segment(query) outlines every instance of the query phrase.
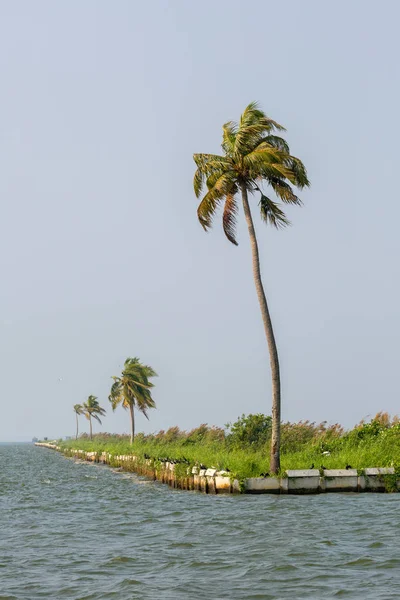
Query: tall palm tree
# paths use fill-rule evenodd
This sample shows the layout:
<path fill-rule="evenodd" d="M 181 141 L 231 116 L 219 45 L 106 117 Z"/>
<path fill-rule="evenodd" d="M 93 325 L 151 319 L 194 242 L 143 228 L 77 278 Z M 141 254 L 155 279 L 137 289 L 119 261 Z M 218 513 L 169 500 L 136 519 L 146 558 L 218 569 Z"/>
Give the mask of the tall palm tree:
<path fill-rule="evenodd" d="M 83 414 L 83 409 L 82 405 L 78 404 L 75 404 L 73 408 L 74 411 L 76 415 L 76 441 L 78 438 L 78 416 Z"/>
<path fill-rule="evenodd" d="M 103 417 L 106 413 L 105 409 L 102 408 L 97 400 L 97 397 L 90 395 L 87 401 L 82 405 L 83 413 L 89 421 L 90 427 L 90 439 L 92 439 L 92 418 L 97 420 L 101 425 L 101 421 L 99 415 Z"/>
<path fill-rule="evenodd" d="M 149 378 L 157 376 L 157 373 L 149 366 L 142 364 L 139 359 L 135 358 L 127 358 L 124 364 L 124 369 L 119 377 L 111 377 L 115 381 L 112 385 L 109 397 L 113 411 L 120 403 L 124 409 L 129 409 L 130 414 L 131 432 L 131 444 L 133 444 L 135 432 L 135 425 L 134 408 L 143 413 L 146 418 L 148 418 L 147 411 L 151 408 L 157 408 L 151 394 L 151 390 L 155 385 L 149 381 Z"/>
<path fill-rule="evenodd" d="M 197 168 L 194 178 L 194 188 L 197 198 L 202 197 L 197 213 L 200 223 L 206 231 L 210 228 L 218 206 L 223 203 L 222 223 L 225 234 L 229 241 L 236 245 L 236 226 L 238 211 L 237 195 L 240 194 L 251 243 L 253 275 L 269 350 L 272 380 L 272 429 L 270 471 L 276 474 L 280 468 L 280 437 L 281 403 L 280 371 L 277 347 L 268 306 L 261 278 L 258 245 L 249 202 L 249 194 L 257 196 L 262 220 L 278 229 L 287 226 L 289 222 L 278 200 L 286 204 L 301 205 L 301 201 L 293 190 L 292 185 L 300 189 L 309 186 L 306 170 L 302 162 L 291 154 L 287 142 L 275 134 L 276 131 L 284 131 L 283 127 L 268 117 L 258 107 L 257 103 L 250 103 L 242 114 L 239 123 L 229 122 L 223 126 L 222 155 L 204 154 L 193 154 Z M 272 200 L 264 191 L 264 184 L 270 187 L 275 195 Z M 207 188 L 203 196 L 204 183 Z"/>

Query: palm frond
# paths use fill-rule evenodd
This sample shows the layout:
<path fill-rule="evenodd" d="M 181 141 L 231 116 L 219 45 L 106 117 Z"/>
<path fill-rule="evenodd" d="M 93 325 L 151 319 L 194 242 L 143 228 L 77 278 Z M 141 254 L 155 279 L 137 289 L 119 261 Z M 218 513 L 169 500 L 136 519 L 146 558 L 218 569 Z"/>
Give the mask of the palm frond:
<path fill-rule="evenodd" d="M 277 229 L 280 229 L 290 225 L 290 221 L 286 217 L 284 213 L 275 202 L 270 199 L 262 193 L 261 194 L 260 203 L 259 201 L 261 218 L 267 223 L 271 224 L 273 226 Z"/>
<path fill-rule="evenodd" d="M 259 109 L 257 103 L 250 103 L 241 116 L 238 129 L 235 140 L 234 152 L 242 155 L 246 154 L 257 146 L 261 139 L 274 130 L 285 130 L 285 128 L 265 115 L 265 113 Z"/>
<path fill-rule="evenodd" d="M 154 401 L 151 397 L 139 397 L 137 400 L 136 406 L 139 411 L 148 419 L 149 418 L 147 413 L 148 409 L 152 408 L 156 408 L 156 405 Z"/>
<path fill-rule="evenodd" d="M 208 191 L 212 190 L 218 183 L 218 180 L 225 175 L 226 171 L 226 169 L 219 169 L 209 174 L 206 180 L 206 186 Z"/>
<path fill-rule="evenodd" d="M 235 196 L 234 194 L 227 194 L 226 199 L 224 206 L 223 217 L 223 229 L 227 238 L 232 243 L 237 246 L 238 244 L 236 237 L 236 229 L 237 221 L 238 207 Z"/>
<path fill-rule="evenodd" d="M 284 164 L 280 162 L 276 162 L 269 165 L 268 170 L 270 172 L 272 171 L 275 175 L 275 177 L 282 177 L 288 179 L 292 184 L 296 185 L 296 177 L 291 169 Z M 268 174 L 266 178 L 269 179 L 270 175 Z"/>
<path fill-rule="evenodd" d="M 262 123 L 267 131 L 273 129 L 285 131 L 284 127 L 268 117 L 259 107 L 258 102 L 251 102 L 245 109 L 242 114 L 240 118 L 238 130 L 254 125 L 256 123 Z"/>
<path fill-rule="evenodd" d="M 268 147 L 264 147 L 262 148 L 258 148 L 249 153 L 243 157 L 243 164 L 245 168 L 249 171 L 252 178 L 257 174 L 257 172 L 266 167 L 269 168 L 273 165 L 280 161 L 281 157 L 279 149 Z"/>
<path fill-rule="evenodd" d="M 292 183 L 294 183 L 295 176 L 289 167 L 278 161 L 274 161 L 270 155 L 262 152 L 258 153 L 255 152 L 248 155 L 243 159 L 243 163 L 246 167 L 247 171 L 248 180 L 264 180 L 269 184 L 272 179 L 283 179 L 287 178 Z"/>
<path fill-rule="evenodd" d="M 129 357 L 125 360 L 124 365 L 124 369 L 126 369 L 131 366 L 138 365 L 140 364 L 140 361 L 138 357 Z"/>
<path fill-rule="evenodd" d="M 114 382 L 112 385 L 108 398 L 112 406 L 112 410 L 115 411 L 116 407 L 122 402 L 122 387 L 120 378 L 114 378 Z"/>
<path fill-rule="evenodd" d="M 193 181 L 193 185 L 195 194 L 197 198 L 199 198 L 203 189 L 204 184 L 205 174 L 199 167 L 198 169 L 196 169 Z"/>
<path fill-rule="evenodd" d="M 226 158 L 221 156 L 208 154 L 194 154 L 194 160 L 198 168 L 197 169 L 194 176 L 193 185 L 196 197 L 199 198 L 203 189 L 205 179 L 210 177 L 216 174 L 220 175 L 229 167 L 229 163 Z"/>
<path fill-rule="evenodd" d="M 201 153 L 194 153 L 193 158 L 195 163 L 198 168 L 203 169 L 210 165 L 214 168 L 219 168 L 223 165 L 227 165 L 228 161 L 226 157 L 220 155 Z"/>
<path fill-rule="evenodd" d="M 96 418 L 95 414 L 96 415 L 105 415 L 106 411 L 100 405 L 96 397 L 91 394 L 86 402 L 82 404 L 83 409 L 83 413 L 88 420 L 92 417 Z"/>
<path fill-rule="evenodd" d="M 229 193 L 234 193 L 235 187 L 234 178 L 234 174 L 229 172 L 225 172 L 216 181 L 213 186 L 203 198 L 198 207 L 197 213 L 199 221 L 205 230 L 211 227 L 212 219 L 221 200 Z"/>
<path fill-rule="evenodd" d="M 228 156 L 232 156 L 234 151 L 236 135 L 237 131 L 237 124 L 231 121 L 223 124 L 223 136 L 221 146 L 224 151 Z"/>
<path fill-rule="evenodd" d="M 294 204 L 300 206 L 302 205 L 302 201 L 294 192 L 291 186 L 282 178 L 277 178 L 273 177 L 269 179 L 269 183 L 273 189 L 276 195 L 284 202 L 288 204 Z"/>
<path fill-rule="evenodd" d="M 287 154 L 290 154 L 290 150 L 289 145 L 284 138 L 274 135 L 269 135 L 260 139 L 259 144 L 256 149 L 264 144 L 268 146 L 276 148 Z"/>
<path fill-rule="evenodd" d="M 157 373 L 151 366 L 147 365 L 143 365 L 143 369 L 145 373 L 147 378 L 152 377 L 158 377 L 158 375 Z"/>
<path fill-rule="evenodd" d="M 306 169 L 304 165 L 301 160 L 293 156 L 289 156 L 286 162 L 287 165 L 291 170 L 293 174 L 293 179 L 292 183 L 298 187 L 299 189 L 303 189 L 305 187 L 309 187 L 310 183 L 308 178 Z"/>

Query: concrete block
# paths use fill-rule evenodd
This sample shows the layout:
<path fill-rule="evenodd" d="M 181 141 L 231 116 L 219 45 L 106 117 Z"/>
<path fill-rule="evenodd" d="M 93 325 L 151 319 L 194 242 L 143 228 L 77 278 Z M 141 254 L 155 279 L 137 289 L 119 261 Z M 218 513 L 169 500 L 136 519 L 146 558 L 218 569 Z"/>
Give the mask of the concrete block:
<path fill-rule="evenodd" d="M 241 491 L 239 482 L 236 478 L 231 484 L 232 487 L 231 488 L 232 493 L 240 493 Z"/>
<path fill-rule="evenodd" d="M 207 493 L 207 479 L 205 476 L 201 476 L 199 477 L 200 481 L 200 491 Z"/>
<path fill-rule="evenodd" d="M 358 475 L 358 473 L 356 469 L 340 469 L 336 470 L 324 470 L 324 476 L 327 477 L 353 477 Z"/>
<path fill-rule="evenodd" d="M 365 482 L 364 490 L 368 492 L 370 491 L 377 492 L 385 492 L 386 488 L 385 483 L 383 478 L 379 476 L 364 476 Z"/>
<path fill-rule="evenodd" d="M 216 493 L 230 493 L 231 489 L 231 482 L 229 477 L 219 476 L 218 475 L 214 478 L 215 480 L 215 485 Z"/>
<path fill-rule="evenodd" d="M 208 476 L 206 477 L 207 481 L 207 493 L 212 494 L 216 494 L 215 478 L 212 476 Z"/>
<path fill-rule="evenodd" d="M 208 468 L 205 473 L 205 476 L 209 477 L 213 477 L 216 474 L 217 470 L 218 469 L 212 468 Z"/>
<path fill-rule="evenodd" d="M 385 475 L 395 475 L 395 470 L 391 467 L 389 468 L 369 468 L 365 469 L 365 491 L 380 492 L 386 492 L 389 484 L 390 489 L 393 486 L 394 482 L 385 480 Z M 399 487 L 399 481 L 397 481 L 397 487 Z"/>
<path fill-rule="evenodd" d="M 310 469 L 308 470 L 287 470 L 286 472 L 288 477 L 291 478 L 300 478 L 319 477 L 320 473 L 319 469 Z"/>
<path fill-rule="evenodd" d="M 86 452 L 85 457 L 87 461 L 95 462 L 97 458 L 97 452 Z"/>
<path fill-rule="evenodd" d="M 289 485 L 288 478 L 281 478 L 280 481 L 280 493 L 283 494 L 287 494 L 288 492 L 288 487 Z"/>
<path fill-rule="evenodd" d="M 391 467 L 387 468 L 365 468 L 364 472 L 366 476 L 376 476 L 389 474 L 393 474 L 396 472 L 395 471 L 394 467 Z"/>
<path fill-rule="evenodd" d="M 288 493 L 306 494 L 317 493 L 320 491 L 320 476 L 307 477 L 306 476 L 296 477 L 288 477 Z"/>
<path fill-rule="evenodd" d="M 366 487 L 366 477 L 363 475 L 359 476 L 358 477 L 358 481 L 357 485 L 358 487 L 358 491 L 361 492 L 365 491 Z"/>
<path fill-rule="evenodd" d="M 267 493 L 280 493 L 280 479 L 273 477 L 268 477 L 264 478 L 249 478 L 245 480 L 245 489 L 246 493 L 256 494 Z"/>
<path fill-rule="evenodd" d="M 325 492 L 340 492 L 349 491 L 358 492 L 358 474 L 356 469 L 350 469 L 348 470 L 345 469 L 341 470 L 324 470 L 325 482 Z"/>
<path fill-rule="evenodd" d="M 300 494 L 313 493 L 318 493 L 320 490 L 320 473 L 318 469 L 310 469 L 306 470 L 288 470 L 286 471 L 288 482 L 287 480 L 288 493 Z"/>

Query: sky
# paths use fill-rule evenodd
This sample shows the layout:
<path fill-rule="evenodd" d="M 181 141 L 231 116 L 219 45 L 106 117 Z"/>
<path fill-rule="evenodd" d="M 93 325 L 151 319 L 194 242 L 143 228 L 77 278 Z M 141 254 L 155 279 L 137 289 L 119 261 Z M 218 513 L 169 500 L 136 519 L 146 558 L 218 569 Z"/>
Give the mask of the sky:
<path fill-rule="evenodd" d="M 0 0 L 0 278 L 0 441 L 74 435 L 75 420 L 72 407 L 94 393 L 107 411 L 101 430 L 123 432 L 129 429 L 128 414 L 121 409 L 112 414 L 108 399 L 112 375 L 118 375 L 127 356 L 137 356 L 158 371 L 154 395 L 157 405 L 148 422 L 139 414 L 136 428 L 148 432 L 177 425 L 186 430 L 204 422 L 221 426 L 245 413 L 270 413 L 271 393 L 268 351 L 252 277 L 250 247 L 242 212 L 239 216 L 239 247 L 227 242 L 218 217 L 207 235 L 198 222 L 192 184 L 195 152 L 220 152 L 222 124 L 238 118 L 248 103 L 256 99 L 268 115 L 285 126 L 292 153 L 305 162 L 312 186 L 300 194 L 305 206 L 287 211 L 293 226 L 277 233 L 259 221 L 256 199 L 252 198 L 263 276 L 282 364 L 282 419 L 340 422 L 347 427 L 381 410 L 400 413 L 398 385 L 400 326 L 399 237 L 400 206 L 395 176 L 399 159 L 400 85 L 398 66 L 400 5 L 394 0 L 378 4 L 369 0 L 327 2 L 203 0 L 200 4 L 183 0 L 142 2 L 127 0 Z"/>

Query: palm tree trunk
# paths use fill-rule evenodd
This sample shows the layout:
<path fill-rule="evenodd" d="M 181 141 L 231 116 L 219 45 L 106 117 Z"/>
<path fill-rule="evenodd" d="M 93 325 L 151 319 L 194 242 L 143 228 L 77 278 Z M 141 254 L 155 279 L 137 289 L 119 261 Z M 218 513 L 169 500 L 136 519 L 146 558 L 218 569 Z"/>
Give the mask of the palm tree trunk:
<path fill-rule="evenodd" d="M 133 444 L 135 432 L 134 410 L 133 404 L 131 404 L 129 405 L 130 411 L 131 429 L 131 439 L 130 441 L 131 445 Z"/>
<path fill-rule="evenodd" d="M 90 440 L 92 440 L 92 421 L 91 416 L 89 416 L 90 432 Z"/>
<path fill-rule="evenodd" d="M 258 245 L 250 208 L 246 186 L 242 183 L 241 188 L 243 206 L 251 244 L 253 273 L 257 295 L 260 307 L 269 350 L 272 380 L 272 428 L 271 445 L 270 468 L 271 473 L 278 473 L 280 466 L 280 438 L 281 404 L 280 371 L 278 353 L 271 320 L 267 302 L 261 278 Z"/>
<path fill-rule="evenodd" d="M 78 415 L 76 412 L 76 441 L 78 438 Z"/>

